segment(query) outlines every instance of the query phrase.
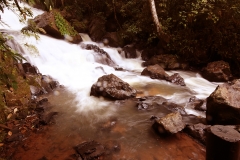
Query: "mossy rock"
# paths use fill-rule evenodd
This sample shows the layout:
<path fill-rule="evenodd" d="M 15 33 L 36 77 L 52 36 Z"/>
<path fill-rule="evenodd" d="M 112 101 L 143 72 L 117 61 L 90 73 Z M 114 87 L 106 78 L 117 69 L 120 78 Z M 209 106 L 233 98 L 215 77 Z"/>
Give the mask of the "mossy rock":
<path fill-rule="evenodd" d="M 34 18 L 34 22 L 36 23 L 36 27 L 45 30 L 46 34 L 58 39 L 65 39 L 73 43 L 78 43 L 82 41 L 81 37 L 78 33 L 71 25 L 61 14 L 60 12 L 56 10 L 53 10 L 49 12 L 44 12 L 44 13 Z M 67 37 L 72 37 L 70 38 L 65 38 Z"/>

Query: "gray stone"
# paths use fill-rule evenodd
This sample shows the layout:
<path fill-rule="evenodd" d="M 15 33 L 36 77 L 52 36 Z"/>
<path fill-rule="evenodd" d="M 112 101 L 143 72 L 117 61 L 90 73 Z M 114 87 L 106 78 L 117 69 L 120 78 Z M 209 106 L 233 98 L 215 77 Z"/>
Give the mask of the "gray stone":
<path fill-rule="evenodd" d="M 214 62 L 208 63 L 208 65 L 204 68 L 203 68 L 202 72 L 202 76 L 208 80 L 210 81 L 219 82 L 224 82 L 228 81 L 232 79 L 232 76 L 229 64 L 227 62 L 221 61 L 216 61 Z"/>
<path fill-rule="evenodd" d="M 90 95 L 98 97 L 102 96 L 103 97 L 116 100 L 121 100 L 129 98 L 132 98 L 136 96 L 137 91 L 133 88 L 127 83 L 123 81 L 119 78 L 113 74 L 109 74 L 111 75 L 105 75 L 99 78 L 97 82 L 96 83 L 92 85 Z"/>
<path fill-rule="evenodd" d="M 207 98 L 207 109 L 206 114 L 207 122 L 210 124 L 234 125 L 239 125 L 240 123 L 240 79 L 238 79 L 231 82 L 222 84 L 218 86 L 214 92 Z"/>
<path fill-rule="evenodd" d="M 174 134 L 180 131 L 185 128 L 185 123 L 183 122 L 181 114 L 178 112 L 174 112 L 176 113 L 171 113 L 167 115 L 166 116 L 154 121 L 153 127 L 158 133 L 163 134 Z"/>

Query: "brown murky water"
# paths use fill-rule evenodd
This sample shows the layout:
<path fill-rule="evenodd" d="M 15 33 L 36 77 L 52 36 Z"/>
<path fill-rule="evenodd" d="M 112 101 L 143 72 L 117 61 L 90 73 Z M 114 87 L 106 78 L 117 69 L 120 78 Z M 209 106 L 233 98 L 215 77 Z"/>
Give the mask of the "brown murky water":
<path fill-rule="evenodd" d="M 182 132 L 169 137 L 161 137 L 154 132 L 151 126 L 152 124 L 150 117 L 156 113 L 167 114 L 165 110 L 158 109 L 149 111 L 139 111 L 133 104 L 129 103 L 107 102 L 106 105 L 100 108 L 92 109 L 84 108 L 88 111 L 78 111 L 78 103 L 74 100 L 75 96 L 63 89 L 59 89 L 56 93 L 48 96 L 49 101 L 52 106 L 47 110 L 52 111 L 56 111 L 60 114 L 54 117 L 55 123 L 32 135 L 24 141 L 24 145 L 20 146 L 15 153 L 13 159 L 20 160 L 37 160 L 43 158 L 43 157 L 49 160 L 61 160 L 72 159 L 71 155 L 75 154 L 73 147 L 83 142 L 94 140 L 104 145 L 114 145 L 118 146 L 116 151 L 109 156 L 103 158 L 103 159 L 124 160 L 205 160 L 205 148 Z M 157 94 L 155 93 L 149 92 L 152 94 Z M 90 106 L 89 107 L 94 108 L 94 106 Z"/>

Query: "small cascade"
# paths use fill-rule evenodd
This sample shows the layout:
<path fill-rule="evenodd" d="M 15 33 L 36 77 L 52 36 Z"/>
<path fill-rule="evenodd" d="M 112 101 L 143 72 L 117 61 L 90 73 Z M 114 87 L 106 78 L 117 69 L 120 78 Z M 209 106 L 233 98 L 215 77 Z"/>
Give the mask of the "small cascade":
<path fill-rule="evenodd" d="M 8 19 L 7 24 L 17 26 L 14 31 L 7 26 L 1 26 L 0 30 L 14 37 L 8 41 L 8 45 L 21 54 L 33 65 L 37 66 L 40 72 L 43 74 L 51 76 L 73 93 L 76 94 L 76 100 L 79 105 L 79 110 L 91 110 L 88 104 L 86 107 L 86 102 L 96 104 L 94 103 L 104 104 L 104 101 L 89 96 L 91 85 L 95 83 L 100 76 L 113 73 L 121 79 L 137 89 L 142 91 L 147 97 L 152 90 L 158 90 L 154 94 L 162 96 L 173 102 L 181 104 L 188 102 L 189 98 L 193 96 L 202 99 L 206 98 L 216 87 L 218 85 L 209 82 L 202 78 L 199 74 L 195 73 L 181 71 L 177 71 L 185 80 L 186 87 L 182 87 L 163 81 L 151 79 L 140 74 L 144 68 L 142 66 L 142 61 L 140 57 L 135 59 L 125 59 L 119 52 L 119 48 L 106 47 L 102 44 L 92 42 L 88 35 L 81 33 L 81 35 L 84 41 L 79 44 L 72 44 L 66 41 L 52 38 L 45 35 L 39 35 L 40 39 L 36 39 L 33 37 L 28 37 L 22 34 L 20 30 L 24 25 L 17 21 L 16 18 L 5 18 L 8 17 L 12 17 L 17 16 L 6 9 L 3 15 L 3 21 Z M 32 10 L 35 16 L 42 13 L 40 10 Z M 86 49 L 86 45 L 96 46 L 95 49 Z M 29 46 L 34 46 L 37 50 L 29 50 Z M 123 69 L 120 71 L 115 71 L 116 66 Z M 99 59 L 104 57 L 109 59 Z M 101 61 L 106 61 L 106 63 L 99 62 Z M 99 51 L 103 52 L 100 54 L 97 52 Z M 170 72 L 175 73 L 175 70 Z"/>
<path fill-rule="evenodd" d="M 141 159 L 154 159 L 158 156 L 162 159 L 177 159 L 179 155 L 184 159 L 192 157 L 203 159 L 202 149 L 200 152 L 199 146 L 193 145 L 195 142 L 184 141 L 185 137 L 175 137 L 170 141 L 157 137 L 157 135 L 152 133 L 151 127 L 150 116 L 157 114 L 166 114 L 160 107 L 156 110 L 142 111 L 138 111 L 136 106 L 130 102 L 123 105 L 120 101 L 110 101 L 100 98 L 90 96 L 90 91 L 91 87 L 102 75 L 113 74 L 129 84 L 139 92 L 138 97 L 151 96 L 161 96 L 171 102 L 185 106 L 191 97 L 196 97 L 200 99 L 205 99 L 213 92 L 218 84 L 212 83 L 202 78 L 198 73 L 183 71 L 168 71 L 167 74 L 179 73 L 184 79 L 186 86 L 175 85 L 164 80 L 158 80 L 140 75 L 143 70 L 141 58 L 127 59 L 118 51 L 122 49 L 109 47 L 98 43 L 92 42 L 88 35 L 80 33 L 83 40 L 80 44 L 72 44 L 66 41 L 52 38 L 45 35 L 39 35 L 39 40 L 32 37 L 27 37 L 19 31 L 27 24 L 20 23 L 17 16 L 8 9 L 4 9 L 4 13 L 1 15 L 2 19 L 9 26 L 0 26 L 1 31 L 14 37 L 8 40 L 7 44 L 19 53 L 23 55 L 32 65 L 36 66 L 43 75 L 49 75 L 63 85 L 65 89 L 60 89 L 58 94 L 49 95 L 49 101 L 55 106 L 54 111 L 56 110 L 62 114 L 56 120 L 54 131 L 50 132 L 46 144 L 59 144 L 63 149 L 54 152 L 54 154 L 62 156 L 62 150 L 70 148 L 76 143 L 76 139 L 85 140 L 95 139 L 101 141 L 116 141 L 120 143 L 122 147 L 119 155 L 114 159 Z M 188 114 L 193 114 L 204 117 L 205 113 L 187 109 Z M 31 8 L 35 16 L 40 15 L 43 11 Z M 92 45 L 98 49 L 86 49 L 86 45 Z M 35 50 L 29 50 L 29 46 L 34 46 Z M 102 63 L 107 58 L 109 63 Z M 123 69 L 116 71 L 116 66 Z M 46 155 L 52 156 L 48 150 Z M 101 56 L 106 57 L 102 61 Z M 97 53 L 99 50 L 101 54 Z"/>

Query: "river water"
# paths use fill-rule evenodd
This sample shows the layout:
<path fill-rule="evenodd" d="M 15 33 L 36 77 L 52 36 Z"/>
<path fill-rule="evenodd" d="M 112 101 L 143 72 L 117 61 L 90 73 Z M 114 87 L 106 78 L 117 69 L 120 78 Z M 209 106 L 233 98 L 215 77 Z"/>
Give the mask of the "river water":
<path fill-rule="evenodd" d="M 106 144 L 113 143 L 118 145 L 119 149 L 110 159 L 139 159 L 143 160 L 150 159 L 156 160 L 169 159 L 205 159 L 205 148 L 194 141 L 182 133 L 177 134 L 171 137 L 162 138 L 155 134 L 151 127 L 150 117 L 158 113 L 165 115 L 165 111 L 160 109 L 149 111 L 139 111 L 132 103 L 125 103 L 123 104 L 118 101 L 108 101 L 101 98 L 97 98 L 89 96 L 91 87 L 97 80 L 101 76 L 112 73 L 141 92 L 137 97 L 153 95 L 158 95 L 185 107 L 190 97 L 195 96 L 200 99 L 204 99 L 210 95 L 215 89 L 217 85 L 202 78 L 198 73 L 182 71 L 169 71 L 168 74 L 179 73 L 184 79 L 186 86 L 178 86 L 164 81 L 151 79 L 140 75 L 141 71 L 144 69 L 141 65 L 142 61 L 140 57 L 135 59 L 126 59 L 120 53 L 122 48 L 111 48 L 99 43 L 92 42 L 90 38 L 85 34 L 81 34 L 85 42 L 78 44 L 72 44 L 63 40 L 59 40 L 43 35 L 37 40 L 33 37 L 27 37 L 20 33 L 21 28 L 27 25 L 24 23 L 20 23 L 17 16 L 12 11 L 5 9 L 0 18 L 9 26 L 0 26 L 0 28 L 12 36 L 16 40 L 11 42 L 12 47 L 23 55 L 31 64 L 36 66 L 42 74 L 49 75 L 58 81 L 63 87 L 58 89 L 52 94 L 46 95 L 51 105 L 50 111 L 57 111 L 59 114 L 55 118 L 55 124 L 49 128 L 48 134 L 45 133 L 33 136 L 28 143 L 32 148 L 28 150 L 19 150 L 20 155 L 16 155 L 16 159 L 38 159 L 44 156 L 48 159 L 66 159 L 72 152 L 72 147 L 82 142 L 86 141 L 95 140 L 101 143 Z M 81 47 L 82 44 L 93 44 L 98 46 L 106 51 L 114 62 L 125 71 L 116 71 L 112 67 L 95 62 L 94 51 L 90 50 L 86 50 Z M 187 113 L 203 117 L 205 113 L 186 108 Z M 41 10 L 33 9 L 34 16 L 43 13 Z M 33 45 L 37 48 L 28 47 Z"/>

